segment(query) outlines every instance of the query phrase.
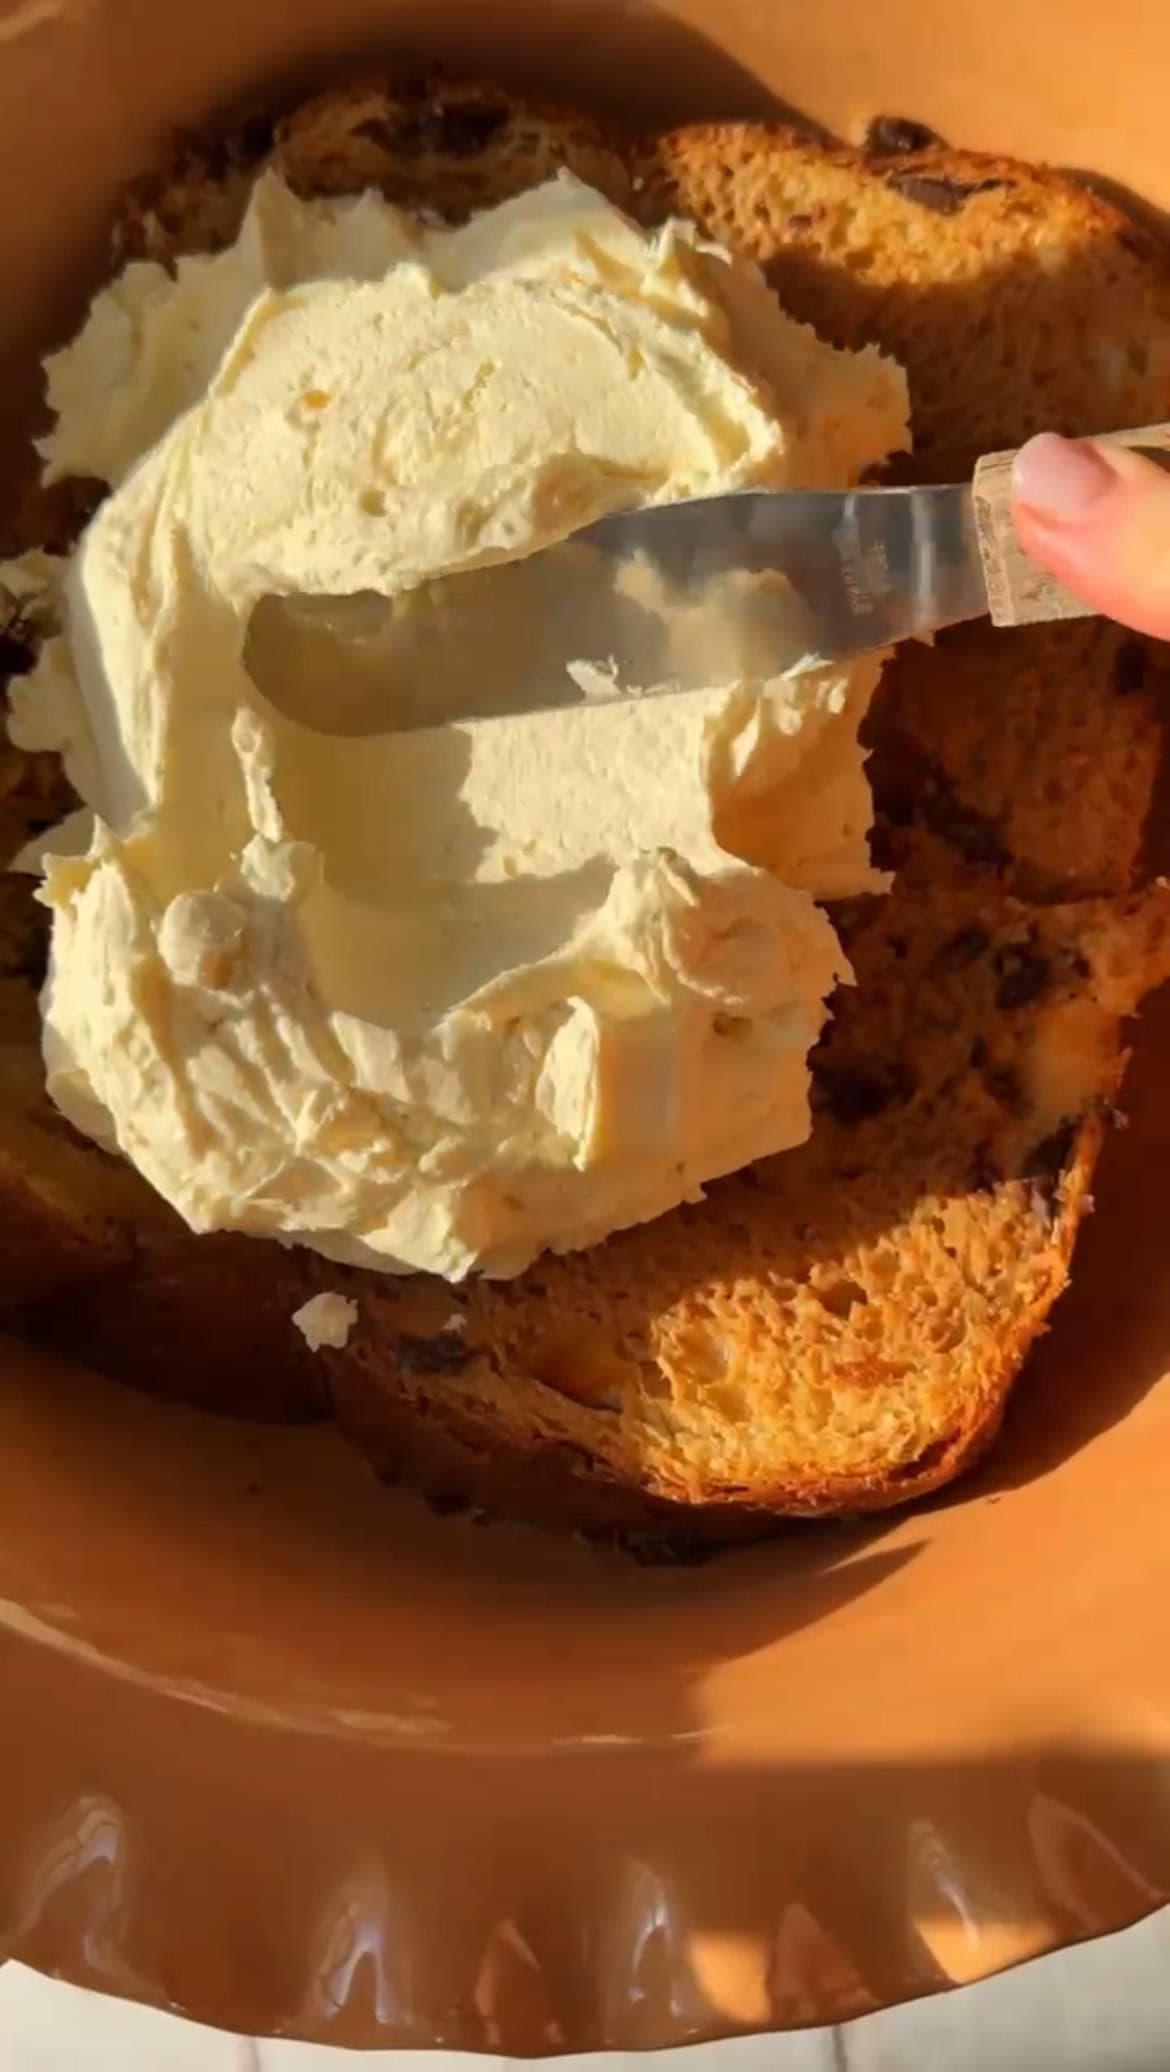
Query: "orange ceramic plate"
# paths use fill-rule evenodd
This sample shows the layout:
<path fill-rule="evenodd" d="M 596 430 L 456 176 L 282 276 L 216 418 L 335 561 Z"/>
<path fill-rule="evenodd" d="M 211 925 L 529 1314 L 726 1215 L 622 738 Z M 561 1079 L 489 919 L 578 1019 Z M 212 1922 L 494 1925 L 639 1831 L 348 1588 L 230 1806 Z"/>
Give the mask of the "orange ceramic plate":
<path fill-rule="evenodd" d="M 5 1345 L 0 1390 L 0 1947 L 50 1971 L 241 2029 L 360 2044 L 461 2046 L 511 2053 L 644 2046 L 847 2017 L 1132 1921 L 1170 1890 L 1170 1297 L 1163 1201 L 1170 1156 L 1170 1002 L 1147 1017 L 1129 1103 L 1135 1126 L 1111 1147 L 1071 1293 L 1018 1401 L 993 1464 L 953 1501 L 881 1529 L 797 1529 L 784 1542 L 692 1572 L 648 1573 L 534 1536 L 438 1522 L 385 1495 L 329 1435 L 236 1429 L 153 1404 Z M 884 0 L 678 0 L 666 7 L 490 0 L 235 0 L 174 10 L 145 0 L 0 8 L 1 434 L 26 424 L 36 348 L 73 316 L 96 273 L 111 196 L 172 122 L 194 120 L 242 85 L 381 40 L 651 114 L 759 112 L 776 93 L 845 131 L 880 111 L 927 118 L 961 141 L 1084 165 L 1164 202 L 1170 192 L 1164 109 L 1170 18 L 1151 0 L 1110 9 L 1066 0 Z"/>

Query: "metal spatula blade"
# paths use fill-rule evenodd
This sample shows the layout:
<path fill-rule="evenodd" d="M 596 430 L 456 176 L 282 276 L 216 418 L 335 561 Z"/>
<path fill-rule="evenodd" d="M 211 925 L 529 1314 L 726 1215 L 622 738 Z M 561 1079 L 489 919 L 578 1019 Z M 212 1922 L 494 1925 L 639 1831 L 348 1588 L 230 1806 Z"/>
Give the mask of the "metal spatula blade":
<path fill-rule="evenodd" d="M 766 679 L 807 661 L 838 661 L 989 613 L 1001 626 L 1082 615 L 1087 608 L 1027 561 L 1016 541 L 1010 514 L 1010 453 L 981 460 L 972 483 L 925 487 L 743 493 L 616 514 L 524 560 L 445 576 L 397 599 L 266 599 L 254 617 L 247 660 L 254 682 L 280 711 L 324 733 L 371 734 Z M 1114 434 L 1123 443 L 1165 453 L 1170 427 Z"/>
<path fill-rule="evenodd" d="M 658 570 L 676 599 L 705 600 L 715 615 L 729 664 L 743 659 L 728 579 L 748 599 L 768 594 L 739 579 L 756 575 L 779 576 L 785 587 L 772 592 L 780 664 L 808 655 L 835 661 L 987 613 L 987 586 L 978 542 L 972 484 L 937 487 L 756 493 L 677 503 L 607 518 L 580 537 L 614 560 L 639 561 Z M 703 654 L 694 683 L 711 659 Z M 687 668 L 687 655 L 679 654 L 680 671 Z"/>

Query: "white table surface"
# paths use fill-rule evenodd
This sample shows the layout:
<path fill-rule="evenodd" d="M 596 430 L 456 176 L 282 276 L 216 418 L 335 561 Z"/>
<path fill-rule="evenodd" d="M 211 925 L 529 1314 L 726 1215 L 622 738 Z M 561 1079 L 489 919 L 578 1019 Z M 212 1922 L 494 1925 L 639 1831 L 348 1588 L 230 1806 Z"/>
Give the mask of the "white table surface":
<path fill-rule="evenodd" d="M 1167 2072 L 1170 2067 L 1170 1914 L 1169 1910 L 1127 1933 L 1030 1965 L 1004 1978 L 860 2021 L 843 2029 L 668 2052 L 649 2058 L 616 2055 L 574 2058 L 572 2072 Z M 52 1983 L 14 1964 L 0 1969 L 0 2072 L 344 2072 L 481 2072 L 499 2072 L 516 2061 L 413 2052 L 357 2054 L 288 2043 L 259 2043 L 218 2033 Z"/>

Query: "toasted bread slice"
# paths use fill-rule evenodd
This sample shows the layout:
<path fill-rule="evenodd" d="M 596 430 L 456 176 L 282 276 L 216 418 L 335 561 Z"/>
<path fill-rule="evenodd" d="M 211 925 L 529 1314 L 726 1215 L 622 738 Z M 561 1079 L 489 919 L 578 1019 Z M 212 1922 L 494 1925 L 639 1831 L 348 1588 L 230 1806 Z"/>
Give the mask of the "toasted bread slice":
<path fill-rule="evenodd" d="M 567 168 L 622 207 L 632 204 L 632 174 L 628 153 L 600 124 L 573 110 L 525 101 L 492 85 L 450 79 L 425 71 L 386 78 L 363 77 L 282 108 L 267 107 L 225 122 L 220 131 L 179 145 L 168 164 L 129 193 L 115 232 L 115 259 L 152 258 L 169 264 L 184 253 L 219 249 L 236 236 L 256 173 L 271 165 L 303 196 L 326 196 L 377 188 L 395 203 L 454 219 L 498 203 Z"/>
<path fill-rule="evenodd" d="M 978 455 L 1016 445 L 1042 427 L 1082 433 L 1147 422 L 1148 402 L 1170 386 L 1170 291 L 1163 248 L 1152 233 L 1074 180 L 1047 169 L 952 149 L 935 139 L 909 151 L 885 148 L 888 131 L 880 128 L 867 147 L 826 146 L 789 127 L 758 124 L 696 125 L 659 137 L 646 149 L 635 175 L 639 212 L 652 221 L 669 211 L 685 215 L 762 266 L 784 306 L 835 342 L 855 348 L 874 337 L 907 368 L 912 402 L 913 459 L 899 465 L 916 479 L 950 480 L 969 472 Z"/>
<path fill-rule="evenodd" d="M 761 265 L 784 305 L 842 346 L 874 339 L 906 366 L 911 391 L 913 450 L 893 472 L 919 480 L 962 479 L 982 453 L 1015 447 L 1042 428 L 1086 432 L 1161 421 L 1170 402 L 1170 256 L 1151 233 L 1069 178 L 1046 170 L 953 150 L 889 124 L 875 126 L 869 148 L 826 147 L 785 126 L 703 125 L 662 136 L 647 148 L 636 177 L 639 209 L 649 219 L 676 210 Z M 930 760 L 960 808 L 982 825 L 983 859 L 1000 864 L 1020 891 L 1039 898 L 1124 888 L 1138 865 L 1146 810 L 1160 756 L 1159 714 L 1170 686 L 1166 650 L 1099 621 L 1020 630 L 1007 641 L 984 624 L 948 635 L 936 655 L 910 644 L 899 653 L 870 726 Z"/>
<path fill-rule="evenodd" d="M 900 872 L 893 896 L 839 916 L 858 973 L 814 1062 L 817 1119 L 809 1145 L 722 1182 L 705 1201 L 584 1253 L 542 1261 L 514 1283 L 465 1286 L 346 1273 L 307 1253 L 188 1233 L 154 1201 L 112 1215 L 113 1260 L 66 1240 L 93 1234 L 81 1205 L 123 1168 L 68 1138 L 88 1177 L 65 1202 L 65 1229 L 45 1243 L 72 1295 L 25 1310 L 25 1325 L 145 1384 L 252 1411 L 304 1413 L 326 1385 L 337 1416 L 380 1467 L 440 1497 L 674 1546 L 753 1535 L 781 1516 L 871 1508 L 917 1496 L 954 1476 L 994 1434 L 1014 1375 L 1061 1289 L 1124 1059 L 1122 1020 L 1170 970 L 1170 891 L 1135 888 L 1160 751 L 1157 696 L 1162 665 L 1149 645 L 1094 624 L 1010 635 L 968 632 L 897 657 L 871 719 L 879 845 Z M 164 261 L 233 236 L 258 165 L 273 162 L 305 193 L 379 186 L 398 201 L 456 215 L 505 197 L 565 163 L 649 220 L 675 208 L 763 264 L 788 306 L 843 343 L 874 339 L 909 365 L 922 475 L 945 475 L 1047 423 L 1087 426 L 1170 417 L 1170 274 L 1164 254 L 1115 210 L 1059 176 L 885 134 L 868 153 L 831 148 L 769 126 L 699 128 L 625 146 L 579 116 L 526 106 L 497 88 L 427 80 L 362 80 L 190 147 L 127 204 L 117 250 Z M 324 1287 L 357 1296 L 360 1320 L 345 1349 L 308 1356 L 292 1331 L 291 1310 Z M 0 1208 L 16 1209 L 34 1178 L 0 1162 Z M 47 1134 L 60 1126 L 24 1087 L 22 1113 Z M 1092 334 L 1109 346 L 1068 364 L 1068 340 Z M 216 1345 L 204 1355 L 209 1309 L 218 1317 Z"/>
<path fill-rule="evenodd" d="M 460 1289 L 368 1279 L 359 1291 L 359 1325 L 344 1352 L 324 1355 L 339 1417 L 385 1472 L 496 1508 L 690 1540 L 748 1535 L 774 1516 L 878 1509 L 940 1487 L 978 1454 L 995 1434 L 1012 1380 L 1065 1282 L 1073 1242 L 1124 1061 L 1118 1021 L 1170 966 L 1170 888 L 1104 902 L 1028 911 L 973 878 L 869 904 L 847 930 L 859 986 L 845 995 L 816 1065 L 817 1126 L 808 1145 L 720 1182 L 705 1201 L 580 1255 L 542 1261 L 518 1281 Z"/>

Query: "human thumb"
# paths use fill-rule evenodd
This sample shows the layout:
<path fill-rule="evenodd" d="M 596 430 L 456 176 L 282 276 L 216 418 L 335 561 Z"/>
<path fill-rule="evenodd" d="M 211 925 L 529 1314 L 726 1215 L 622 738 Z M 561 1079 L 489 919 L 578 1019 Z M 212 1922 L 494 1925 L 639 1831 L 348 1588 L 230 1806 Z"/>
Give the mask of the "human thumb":
<path fill-rule="evenodd" d="M 1029 555 L 1095 609 L 1137 630 L 1170 639 L 1170 475 L 1141 453 L 1106 442 L 1066 439 L 1048 432 L 1031 440 L 1016 456 L 1013 471 L 1013 513 L 1018 537 Z"/>

